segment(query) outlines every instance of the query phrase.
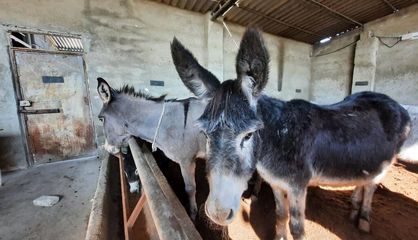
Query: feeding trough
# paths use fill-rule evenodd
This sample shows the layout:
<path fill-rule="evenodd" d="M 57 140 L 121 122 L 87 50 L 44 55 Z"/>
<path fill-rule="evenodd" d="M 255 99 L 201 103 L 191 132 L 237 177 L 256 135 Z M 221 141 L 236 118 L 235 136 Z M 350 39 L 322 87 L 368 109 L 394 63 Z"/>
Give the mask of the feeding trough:
<path fill-rule="evenodd" d="M 125 179 L 121 170 L 121 176 L 122 198 L 125 239 L 137 239 L 133 235 L 133 229 L 140 213 L 146 201 L 147 201 L 150 209 L 151 215 L 160 239 L 189 239 L 197 240 L 201 238 L 180 202 L 170 187 L 167 181 L 157 165 L 153 156 L 146 146 L 139 146 L 134 138 L 130 138 L 129 144 L 143 188 L 143 192 L 132 213 L 128 215 L 127 189 L 126 188 Z M 123 166 L 123 158 L 120 158 L 120 166 Z"/>

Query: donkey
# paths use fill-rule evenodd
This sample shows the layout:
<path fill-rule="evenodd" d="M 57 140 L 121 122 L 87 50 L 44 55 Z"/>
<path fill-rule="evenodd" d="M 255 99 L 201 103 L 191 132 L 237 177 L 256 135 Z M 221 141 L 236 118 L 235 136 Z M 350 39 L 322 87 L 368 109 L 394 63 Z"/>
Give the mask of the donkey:
<path fill-rule="evenodd" d="M 103 105 L 98 117 L 103 123 L 106 141 L 105 146 L 106 150 L 113 154 L 119 153 L 121 147 L 126 146 L 129 138 L 133 136 L 137 137 L 149 142 L 154 142 L 155 146 L 162 150 L 167 157 L 180 165 L 181 171 L 189 201 L 191 218 L 195 219 L 197 212 L 197 206 L 195 198 L 196 189 L 195 178 L 195 159 L 200 158 L 205 158 L 206 146 L 206 140 L 203 134 L 193 125 L 195 120 L 201 115 L 207 102 L 194 98 L 190 98 L 182 100 L 165 100 L 165 96 L 153 97 L 140 91 L 136 92 L 133 87 L 125 86 L 118 90 L 111 88 L 109 84 L 102 78 L 98 78 L 98 85 L 97 90 L 102 101 Z M 206 81 L 206 87 L 215 89 L 219 83 L 216 80 L 211 82 L 210 78 L 217 79 L 209 73 L 204 72 L 208 78 Z M 200 71 L 204 71 L 199 66 L 195 66 Z"/>
<path fill-rule="evenodd" d="M 370 92 L 363 92 L 352 95 L 333 105 L 321 106 L 302 100 L 282 101 L 262 94 L 267 82 L 269 69 L 269 56 L 260 33 L 256 30 L 250 28 L 244 33 L 236 59 L 237 79 L 225 81 L 214 89 L 206 88 L 205 73 L 193 67 L 198 65 L 194 57 L 184 58 L 182 64 L 189 67 L 180 69 L 179 74 L 186 87 L 198 96 L 200 92 L 210 93 L 211 97 L 203 113 L 196 122 L 205 134 L 208 142 L 207 153 L 207 170 L 210 192 L 205 204 L 205 212 L 211 220 L 220 225 L 229 225 L 234 218 L 240 205 L 240 196 L 246 188 L 247 181 L 255 170 L 271 187 L 275 196 L 276 208 L 276 239 L 286 239 L 286 223 L 290 212 L 289 228 L 294 239 L 304 239 L 304 227 L 306 194 L 308 185 L 352 185 L 356 186 L 352 196 L 352 218 L 358 220 L 359 229 L 368 232 L 370 227 L 370 214 L 373 193 L 396 156 L 409 133 L 410 119 L 406 110 L 386 95 Z M 183 47 L 178 47 L 179 41 L 173 41 L 174 49 L 185 51 Z M 192 56 L 191 53 L 176 52 L 175 55 Z M 186 72 L 199 72 L 192 75 Z"/>
<path fill-rule="evenodd" d="M 127 181 L 129 185 L 129 189 L 131 193 L 139 193 L 141 189 L 140 180 L 138 175 L 137 175 L 135 163 L 131 152 L 128 146 L 125 151 L 125 149 L 124 148 L 121 152 L 123 153 L 122 156 L 124 159 L 123 164 L 124 162 L 124 171 Z M 123 152 L 127 151 L 126 152 L 126 153 Z"/>

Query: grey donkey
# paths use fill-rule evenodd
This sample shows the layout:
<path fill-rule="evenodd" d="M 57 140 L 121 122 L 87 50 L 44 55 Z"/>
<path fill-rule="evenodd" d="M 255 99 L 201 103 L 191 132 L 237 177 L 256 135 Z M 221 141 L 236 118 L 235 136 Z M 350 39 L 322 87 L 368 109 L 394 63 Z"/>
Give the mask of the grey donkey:
<path fill-rule="evenodd" d="M 166 156 L 180 165 L 182 175 L 185 185 L 185 189 L 189 197 L 190 211 L 191 218 L 195 219 L 197 212 L 197 206 L 195 198 L 196 191 L 195 174 L 195 160 L 198 158 L 205 158 L 206 144 L 206 140 L 204 136 L 198 128 L 194 126 L 195 121 L 202 113 L 206 104 L 205 95 L 203 92 L 199 96 L 204 100 L 193 98 L 178 100 L 165 100 L 165 96 L 157 97 L 153 97 L 145 93 L 139 91 L 135 91 L 132 87 L 125 86 L 118 90 L 114 89 L 102 78 L 98 78 L 98 84 L 97 91 L 103 103 L 103 105 L 98 117 L 103 123 L 104 133 L 106 140 L 105 147 L 107 151 L 114 154 L 119 152 L 121 147 L 127 145 L 127 142 L 131 136 L 138 137 L 151 143 L 155 140 L 155 146 L 162 150 Z M 217 81 L 211 82 L 211 78 L 216 79 L 208 72 L 206 81 L 208 88 L 216 88 Z M 199 64 L 196 68 L 203 71 Z M 216 84 L 212 86 L 209 84 Z"/>
<path fill-rule="evenodd" d="M 236 60 L 237 79 L 225 81 L 214 89 L 206 88 L 206 71 L 195 74 L 186 74 L 190 72 L 198 72 L 196 60 L 192 57 L 182 60 L 179 74 L 184 84 L 198 96 L 202 91 L 212 96 L 197 122 L 207 138 L 207 170 L 210 192 L 205 204 L 205 212 L 211 220 L 220 225 L 229 225 L 239 210 L 241 193 L 246 189 L 248 180 L 256 170 L 271 187 L 275 196 L 276 206 L 276 239 L 286 239 L 286 224 L 289 219 L 290 231 L 294 239 L 303 239 L 305 235 L 304 227 L 306 194 L 308 185 L 352 185 L 356 186 L 352 196 L 352 219 L 357 221 L 360 230 L 369 231 L 371 204 L 374 191 L 398 153 L 410 130 L 410 119 L 408 113 L 397 103 L 386 95 L 370 92 L 358 93 L 347 97 L 342 101 L 333 105 L 321 106 L 302 100 L 292 100 L 287 102 L 266 96 L 262 91 L 267 84 L 269 56 L 260 33 L 254 29 L 248 29 L 243 36 Z M 180 52 L 175 54 L 191 56 L 187 49 L 187 54 Z M 174 46 L 175 49 L 184 49 L 184 46 Z M 175 45 L 182 45 L 175 40 Z"/>

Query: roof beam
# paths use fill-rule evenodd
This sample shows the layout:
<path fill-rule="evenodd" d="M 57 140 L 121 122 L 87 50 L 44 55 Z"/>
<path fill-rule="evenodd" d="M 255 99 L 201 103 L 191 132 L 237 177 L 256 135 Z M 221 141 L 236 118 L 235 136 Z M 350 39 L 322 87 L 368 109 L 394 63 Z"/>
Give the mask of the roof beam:
<path fill-rule="evenodd" d="M 212 12 L 212 15 L 211 20 L 214 21 L 219 17 L 223 15 L 229 11 L 229 10 L 235 6 L 238 1 L 239 0 L 228 0 L 227 2 L 220 6 L 217 10 Z"/>
<path fill-rule="evenodd" d="M 387 0 L 382 0 L 385 4 L 391 8 L 394 12 L 398 11 L 398 9 L 392 4 Z"/>
<path fill-rule="evenodd" d="M 305 2 L 307 2 L 311 4 L 315 5 L 320 8 L 332 13 L 333 15 L 337 15 L 337 16 L 362 27 L 363 27 L 363 24 L 341 13 L 323 4 L 318 2 L 315 0 L 305 0 Z"/>
<path fill-rule="evenodd" d="M 313 32 L 296 26 L 285 22 L 275 18 L 265 15 L 264 14 L 252 9 L 247 8 L 242 6 L 238 6 L 238 8 L 256 15 L 270 20 L 276 23 L 284 25 L 290 28 L 292 28 L 305 33 L 311 35 L 318 37 L 320 37 L 322 36 L 318 34 Z"/>

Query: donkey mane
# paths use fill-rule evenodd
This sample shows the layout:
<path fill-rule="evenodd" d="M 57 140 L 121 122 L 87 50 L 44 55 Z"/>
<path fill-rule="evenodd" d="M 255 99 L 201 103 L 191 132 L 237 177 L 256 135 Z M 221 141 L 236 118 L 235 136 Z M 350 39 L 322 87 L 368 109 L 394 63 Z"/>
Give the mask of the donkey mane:
<path fill-rule="evenodd" d="M 220 88 L 220 91 L 216 92 L 213 98 L 209 102 L 203 114 L 199 120 L 203 124 L 202 126 L 208 132 L 213 132 L 218 126 L 227 126 L 237 132 L 245 130 L 250 125 L 254 125 L 253 121 L 258 118 L 252 110 L 244 105 L 249 105 L 249 104 L 244 94 L 241 90 L 239 83 L 228 79 L 221 84 L 225 87 Z M 235 117 L 238 111 L 242 117 L 238 118 Z M 232 93 L 240 90 L 241 94 L 237 95 Z"/>
<path fill-rule="evenodd" d="M 115 92 L 119 94 L 124 94 L 139 98 L 143 98 L 144 99 L 153 101 L 157 102 L 161 102 L 164 101 L 167 94 L 164 94 L 158 97 L 153 96 L 148 93 L 144 92 L 140 90 L 134 90 L 136 89 L 132 86 L 126 84 L 119 89 L 115 89 Z"/>

